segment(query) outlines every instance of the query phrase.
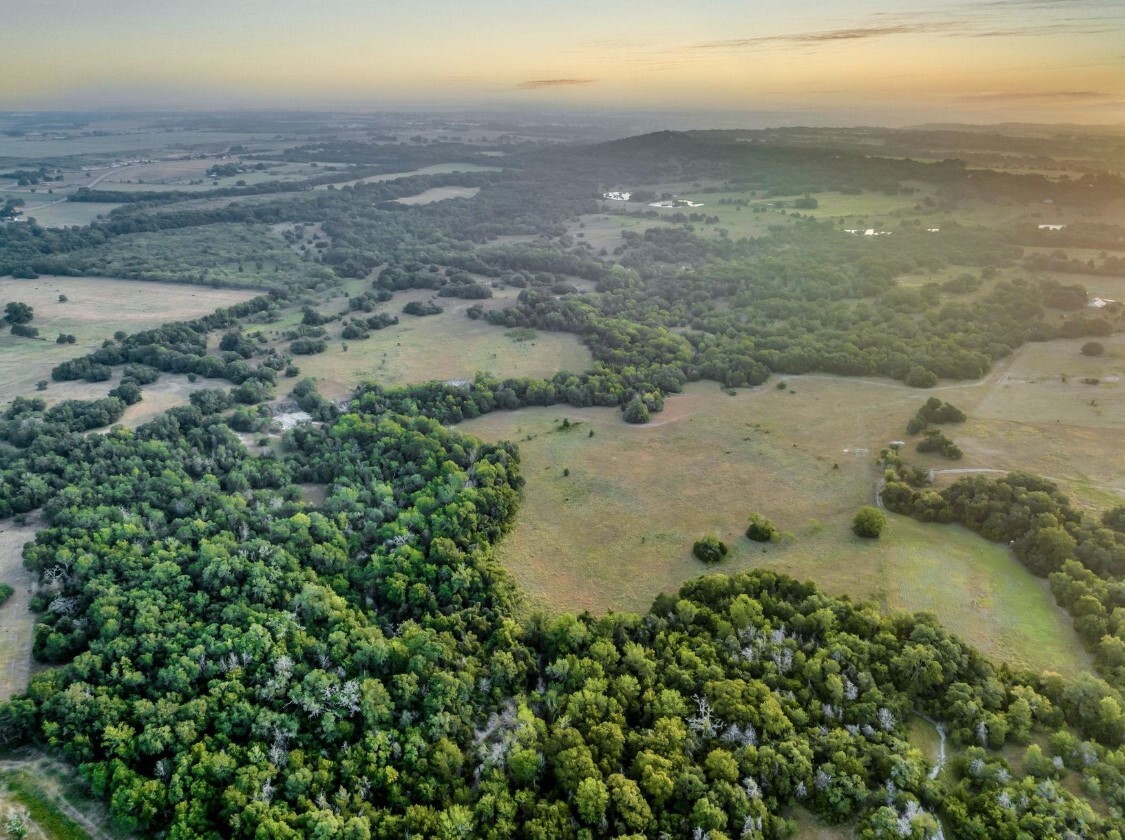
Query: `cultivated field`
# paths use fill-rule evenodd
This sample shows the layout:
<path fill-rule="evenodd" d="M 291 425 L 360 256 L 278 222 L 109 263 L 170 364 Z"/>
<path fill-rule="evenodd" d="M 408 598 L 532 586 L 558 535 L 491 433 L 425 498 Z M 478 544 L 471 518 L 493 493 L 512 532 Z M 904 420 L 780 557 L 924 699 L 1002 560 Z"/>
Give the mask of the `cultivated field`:
<path fill-rule="evenodd" d="M 764 565 L 819 584 L 830 592 L 875 599 L 887 609 L 932 610 L 949 627 L 996 658 L 1042 668 L 1086 667 L 1085 655 L 1064 614 L 1054 606 L 1050 593 L 1005 551 L 959 529 L 927 526 L 893 515 L 886 535 L 876 543 L 855 538 L 848 527 L 857 507 L 873 501 L 877 448 L 897 436 L 920 402 L 919 392 L 889 384 L 813 377 L 788 380 L 795 393 L 770 387 L 729 397 L 712 383 L 694 383 L 647 426 L 627 426 L 616 410 L 555 407 L 494 414 L 462 424 L 461 430 L 488 439 L 511 439 L 520 444 L 527 487 L 516 530 L 499 546 L 499 557 L 536 601 L 558 610 L 646 609 L 657 592 L 673 590 L 686 580 L 708 570 L 689 553 L 692 541 L 705 534 L 718 535 L 733 548 L 721 571 L 736 572 Z M 789 535 L 779 544 L 762 546 L 743 538 L 747 516 L 758 510 Z M 942 584 L 929 593 L 914 583 L 921 574 L 941 575 Z"/>
<path fill-rule="evenodd" d="M 10 301 L 23 301 L 34 308 L 33 326 L 39 329 L 41 340 L 13 337 L 6 330 L 0 333 L 0 394 L 12 396 L 34 392 L 37 380 L 50 380 L 50 369 L 61 362 L 95 350 L 119 329 L 132 333 L 168 322 L 194 318 L 254 297 L 254 291 L 171 284 L 156 284 L 100 278 L 44 277 L 33 280 L 0 279 L 0 305 Z M 57 345 L 55 339 L 59 333 L 72 334 L 77 338 L 74 345 Z M 52 383 L 44 396 L 55 396 L 54 389 L 63 389 L 62 383 Z M 97 396 L 105 396 L 108 383 L 97 383 Z M 58 302 L 59 294 L 66 294 L 68 302 Z"/>

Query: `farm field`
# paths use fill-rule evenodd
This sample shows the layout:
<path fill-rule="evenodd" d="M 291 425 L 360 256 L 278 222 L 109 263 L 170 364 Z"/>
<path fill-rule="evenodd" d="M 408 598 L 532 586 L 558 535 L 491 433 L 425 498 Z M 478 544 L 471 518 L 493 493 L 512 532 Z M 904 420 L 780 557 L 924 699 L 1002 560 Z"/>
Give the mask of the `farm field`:
<path fill-rule="evenodd" d="M 1050 593 L 1003 550 L 967 532 L 894 517 L 883 539 L 873 543 L 853 536 L 849 527 L 856 508 L 873 500 L 875 444 L 900 430 L 919 403 L 916 391 L 860 382 L 790 380 L 796 394 L 771 388 L 729 397 L 712 383 L 693 383 L 647 426 L 627 426 L 614 409 L 554 407 L 494 414 L 464 423 L 458 428 L 488 440 L 509 439 L 520 444 L 527 487 L 515 531 L 498 547 L 498 555 L 531 597 L 554 610 L 644 610 L 656 595 L 708 570 L 689 553 L 693 540 L 714 533 L 731 546 L 731 553 L 718 571 L 732 573 L 765 566 L 816 582 L 830 592 L 879 601 L 886 609 L 932 610 L 953 630 L 997 658 L 1034 667 L 1086 667 L 1085 656 L 1065 616 L 1055 606 Z M 779 544 L 762 546 L 743 538 L 744 523 L 757 510 L 790 535 Z M 909 583 L 922 570 L 938 573 L 945 568 L 963 589 L 945 585 L 929 596 Z"/>
<path fill-rule="evenodd" d="M 0 331 L 0 392 L 7 394 L 33 394 L 37 380 L 50 379 L 50 369 L 61 362 L 95 350 L 118 329 L 132 333 L 171 321 L 191 319 L 254 297 L 255 291 L 174 284 L 156 284 L 104 278 L 46 276 L 33 280 L 0 279 L 0 302 L 21 301 L 34 307 L 33 325 L 39 329 L 41 340 L 21 338 Z M 76 344 L 59 346 L 54 340 L 59 333 L 75 334 Z M 53 382 L 44 396 L 53 396 L 60 384 Z M 99 396 L 105 396 L 108 383 L 97 383 Z M 59 302 L 58 294 L 66 294 L 68 302 Z"/>
<path fill-rule="evenodd" d="M 540 332 L 531 340 L 516 341 L 504 329 L 480 320 L 469 320 L 464 313 L 472 302 L 446 298 L 438 300 L 445 312 L 424 317 L 402 314 L 401 309 L 408 300 L 428 300 L 433 294 L 427 291 L 399 292 L 382 310 L 398 316 L 401 323 L 372 333 L 368 339 L 346 342 L 346 352 L 340 339 L 330 340 L 324 353 L 295 357 L 303 377 L 314 377 L 322 394 L 331 399 L 345 399 L 362 380 L 394 386 L 436 380 L 470 379 L 479 371 L 503 376 L 550 376 L 561 370 L 580 372 L 593 365 L 589 351 L 573 334 Z M 495 305 L 520 290 L 508 288 L 489 304 Z"/>

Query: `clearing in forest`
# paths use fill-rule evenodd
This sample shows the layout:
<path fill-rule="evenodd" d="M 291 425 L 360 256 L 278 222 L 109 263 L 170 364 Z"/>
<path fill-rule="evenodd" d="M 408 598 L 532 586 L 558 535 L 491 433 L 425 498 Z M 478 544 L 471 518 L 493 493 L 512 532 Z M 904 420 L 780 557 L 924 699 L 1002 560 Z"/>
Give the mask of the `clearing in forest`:
<path fill-rule="evenodd" d="M 889 609 L 930 610 L 946 625 L 997 659 L 1053 670 L 1086 668 L 1086 658 L 1065 614 L 1056 607 L 1049 591 L 1004 550 L 960 529 L 924 525 L 895 516 L 881 541 L 857 539 L 848 527 L 857 508 L 873 501 L 878 446 L 898 435 L 921 401 L 918 391 L 856 380 L 810 379 L 789 381 L 795 394 L 772 386 L 728 396 L 713 383 L 693 383 L 646 426 L 625 425 L 617 410 L 560 406 L 495 413 L 460 425 L 459 430 L 490 440 L 509 439 L 519 443 L 527 486 L 515 530 L 498 547 L 498 556 L 535 600 L 556 610 L 645 610 L 659 591 L 671 591 L 690 578 L 712 570 L 730 574 L 765 566 L 816 582 L 831 593 L 876 600 Z M 775 545 L 753 544 L 742 535 L 750 513 L 760 512 L 792 536 Z M 718 567 L 705 567 L 690 554 L 693 540 L 712 533 L 732 547 L 727 560 Z M 911 583 L 921 574 L 942 575 L 942 584 L 925 593 Z"/>
<path fill-rule="evenodd" d="M 174 321 L 188 320 L 255 297 L 258 293 L 250 290 L 224 289 L 178 284 L 157 284 L 104 278 L 44 276 L 33 280 L 0 279 L 0 308 L 6 302 L 21 301 L 34 307 L 34 319 L 30 325 L 39 329 L 40 340 L 11 336 L 7 330 L 0 331 L 0 393 L 12 396 L 34 394 L 37 380 L 50 380 L 51 368 L 64 361 L 92 352 L 119 330 L 132 333 Z M 112 385 L 108 383 L 95 383 L 94 394 L 81 393 L 80 398 L 103 397 Z M 55 397 L 72 384 L 51 382 L 43 397 Z M 59 333 L 76 336 L 75 344 L 56 344 Z M 66 398 L 79 397 L 78 393 L 66 392 Z M 59 301 L 60 293 L 68 298 L 64 303 Z"/>
<path fill-rule="evenodd" d="M 43 525 L 34 520 L 24 525 L 16 525 L 12 519 L 0 520 L 0 583 L 6 583 L 13 587 L 14 593 L 0 607 L 0 703 L 23 691 L 26 687 L 30 672 L 32 639 L 35 616 L 29 609 L 30 593 L 34 577 L 23 567 L 22 552 L 24 544 L 34 539 L 36 530 Z"/>
<path fill-rule="evenodd" d="M 399 316 L 400 323 L 371 333 L 369 339 L 345 341 L 339 340 L 340 322 L 328 325 L 331 338 L 324 353 L 294 358 L 302 377 L 314 377 L 322 394 L 331 399 L 344 399 L 364 380 L 388 386 L 404 385 L 434 380 L 469 380 L 482 371 L 502 377 L 549 377 L 562 370 L 580 373 L 593 365 L 589 351 L 574 334 L 534 331 L 528 335 L 467 317 L 465 312 L 475 301 L 434 298 L 444 312 L 429 316 L 404 315 L 401 310 L 408 301 L 433 299 L 433 291 L 414 290 L 396 293 L 392 301 L 380 306 L 378 310 Z M 519 289 L 505 289 L 493 299 L 481 302 L 487 307 L 503 306 L 514 298 Z M 281 342 L 278 346 L 283 350 L 289 342 Z"/>

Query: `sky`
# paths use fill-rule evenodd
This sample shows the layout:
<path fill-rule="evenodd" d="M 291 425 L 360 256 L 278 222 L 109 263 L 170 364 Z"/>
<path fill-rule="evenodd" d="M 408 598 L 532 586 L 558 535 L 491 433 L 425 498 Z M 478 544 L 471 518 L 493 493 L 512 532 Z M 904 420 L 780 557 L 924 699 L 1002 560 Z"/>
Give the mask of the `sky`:
<path fill-rule="evenodd" d="M 483 108 L 761 112 L 808 116 L 818 122 L 902 124 L 939 120 L 1125 123 L 1125 0 L 988 0 L 984 2 L 873 2 L 869 0 L 577 0 L 552 4 L 522 0 L 139 0 L 0 0 L 0 30 L 5 34 L 0 79 L 0 110 L 226 108 L 378 109 Z"/>

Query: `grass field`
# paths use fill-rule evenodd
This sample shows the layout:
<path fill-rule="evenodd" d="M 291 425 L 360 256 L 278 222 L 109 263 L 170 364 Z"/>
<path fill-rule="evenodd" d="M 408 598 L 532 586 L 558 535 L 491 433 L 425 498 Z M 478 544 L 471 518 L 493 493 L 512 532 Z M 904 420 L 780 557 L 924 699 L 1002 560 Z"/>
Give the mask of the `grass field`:
<path fill-rule="evenodd" d="M 527 488 L 515 531 L 499 546 L 499 556 L 532 598 L 551 609 L 645 610 L 658 592 L 673 590 L 686 580 L 708 570 L 689 553 L 693 540 L 714 533 L 732 547 L 721 570 L 730 573 L 765 566 L 816 582 L 830 592 L 875 600 L 888 609 L 932 610 L 951 629 L 996 658 L 1040 668 L 1078 670 L 1087 664 L 1077 638 L 1047 591 L 1005 551 L 959 529 L 927 526 L 893 515 L 886 536 L 877 542 L 857 539 L 848 528 L 857 507 L 872 501 L 877 446 L 901 429 L 920 402 L 916 391 L 883 384 L 813 378 L 789 380 L 796 394 L 770 387 L 729 397 L 712 383 L 694 383 L 647 426 L 627 426 L 616 410 L 555 407 L 494 414 L 462 424 L 461 430 L 488 439 L 509 439 L 520 443 Z M 764 547 L 743 538 L 748 515 L 758 510 L 791 536 Z M 922 573 L 943 575 L 931 592 L 913 583 Z M 573 424 L 567 431 L 558 428 L 564 416 Z"/>
<path fill-rule="evenodd" d="M 854 825 L 842 825 L 832 826 L 822 823 L 814 814 L 803 808 L 798 806 L 791 809 L 785 816 L 796 821 L 796 828 L 792 837 L 796 840 L 852 840 L 855 836 Z"/>
<path fill-rule="evenodd" d="M 670 223 L 656 219 L 646 219 L 601 213 L 581 215 L 576 222 L 572 221 L 568 225 L 568 232 L 579 241 L 588 242 L 596 254 L 603 248 L 610 253 L 623 242 L 621 234 L 627 230 L 642 234 L 649 228 L 670 226 Z"/>
<path fill-rule="evenodd" d="M 422 175 L 443 174 L 455 172 L 469 172 L 502 171 L 503 167 L 495 166 L 487 166 L 469 163 L 447 163 L 443 164 L 436 164 L 409 171 L 390 173 L 337 183 L 331 186 L 336 188 L 363 183 L 375 183 Z M 330 185 L 320 185 L 314 189 L 328 189 Z"/>
<path fill-rule="evenodd" d="M 405 205 L 422 205 L 453 198 L 472 198 L 480 192 L 480 187 L 445 186 L 432 188 L 416 195 L 396 199 L 396 202 Z"/>
<path fill-rule="evenodd" d="M 32 325 L 39 329 L 42 340 L 19 338 L 0 331 L 0 393 L 5 401 L 16 395 L 34 392 L 36 381 L 50 378 L 50 369 L 59 363 L 95 350 L 118 329 L 133 332 L 154 327 L 163 323 L 197 317 L 255 296 L 253 291 L 170 284 L 159 284 L 98 278 L 54 277 L 45 276 L 35 280 L 0 279 L 0 304 L 9 301 L 21 301 L 33 306 L 35 315 Z M 76 335 L 76 344 L 59 346 L 54 340 L 59 333 Z M 105 396 L 106 383 L 98 383 L 98 396 Z M 52 383 L 48 391 L 53 395 L 62 384 Z M 64 304 L 58 301 L 59 294 L 65 294 L 69 299 Z"/>
<path fill-rule="evenodd" d="M 435 380 L 471 379 L 477 372 L 488 372 L 503 376 L 550 376 L 561 370 L 580 372 L 592 366 L 592 357 L 575 335 L 563 333 L 539 333 L 530 341 L 514 341 L 504 329 L 480 320 L 469 320 L 464 314 L 471 302 L 453 299 L 437 299 L 444 309 L 442 314 L 420 317 L 400 313 L 406 301 L 430 299 L 432 293 L 425 291 L 399 292 L 383 309 L 400 317 L 400 324 L 370 333 L 369 339 L 346 342 L 347 352 L 338 338 L 329 342 L 327 350 L 319 355 L 296 357 L 302 376 L 316 377 L 320 391 L 328 398 L 340 399 L 349 395 L 360 382 L 367 380 L 387 385 L 400 385 Z M 487 303 L 491 306 L 500 305 L 519 290 L 507 289 L 500 298 Z M 332 335 L 339 336 L 339 325 L 332 325 Z"/>
<path fill-rule="evenodd" d="M 24 690 L 29 676 L 32 636 L 35 617 L 28 608 L 33 577 L 23 568 L 22 553 L 23 545 L 34 538 L 36 529 L 43 526 L 32 518 L 27 525 L 17 525 L 10 520 L 0 520 L 0 582 L 12 585 L 16 592 L 0 607 L 0 703 Z"/>
<path fill-rule="evenodd" d="M 41 203 L 38 199 L 34 202 L 28 202 L 28 206 L 24 208 L 26 217 L 35 219 L 41 227 L 52 228 L 87 225 L 102 216 L 106 216 L 113 210 L 121 206 L 120 204 L 83 202 L 71 202 L 50 197 L 50 203 Z"/>
<path fill-rule="evenodd" d="M 1125 336 L 1117 335 L 1100 340 L 1106 348 L 1104 356 L 1091 358 L 1078 352 L 1086 339 L 1064 340 L 1025 346 L 1017 352 L 994 383 L 985 389 L 966 388 L 961 396 L 944 395 L 968 411 L 971 420 L 954 434 L 966 453 L 966 465 L 1031 471 L 1058 480 L 1078 499 L 1098 508 L 1125 502 L 1125 459 L 1120 448 L 1125 437 Z M 1081 382 L 1087 378 L 1100 380 L 1097 386 Z"/>

